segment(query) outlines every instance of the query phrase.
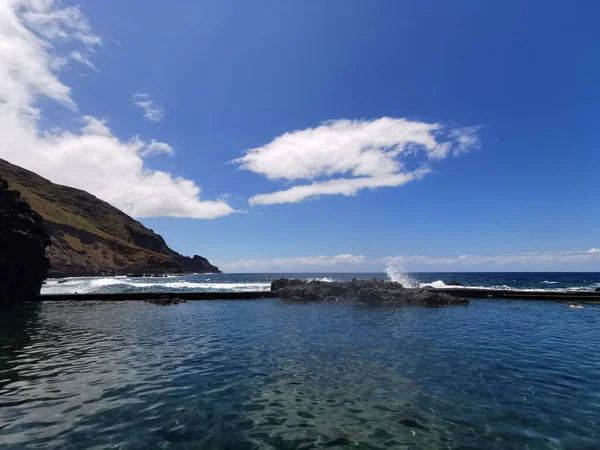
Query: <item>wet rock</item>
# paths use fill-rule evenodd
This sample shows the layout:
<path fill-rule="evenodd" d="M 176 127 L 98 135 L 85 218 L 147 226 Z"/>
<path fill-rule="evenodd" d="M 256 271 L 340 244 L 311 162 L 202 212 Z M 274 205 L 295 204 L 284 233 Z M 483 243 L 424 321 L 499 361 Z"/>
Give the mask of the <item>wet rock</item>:
<path fill-rule="evenodd" d="M 144 277 L 144 274 L 142 273 L 128 273 L 127 272 L 126 277 L 131 278 L 140 278 Z"/>
<path fill-rule="evenodd" d="M 151 299 L 145 300 L 149 303 L 155 304 L 158 305 L 165 306 L 177 304 L 184 303 L 187 301 L 185 300 L 177 297 L 167 296 L 169 295 L 164 295 L 160 297 L 155 299 Z"/>
<path fill-rule="evenodd" d="M 422 430 L 427 431 L 427 428 L 420 424 L 417 420 L 409 418 L 407 419 L 402 419 L 397 422 L 407 427 L 418 429 Z"/>
<path fill-rule="evenodd" d="M 460 283 L 455 281 L 453 281 L 445 284 L 448 286 L 463 287 L 464 287 L 463 284 Z"/>
<path fill-rule="evenodd" d="M 600 288 L 596 288 L 595 291 L 596 292 L 600 292 Z"/>
<path fill-rule="evenodd" d="M 275 291 L 283 299 L 300 301 L 313 300 L 347 300 L 370 304 L 386 304 L 393 305 L 410 304 L 434 306 L 439 305 L 467 304 L 469 300 L 441 293 L 432 288 L 404 288 L 400 283 L 380 280 L 353 280 L 349 282 L 335 282 L 311 281 L 295 279 L 281 278 L 273 281 L 271 285 L 271 291 Z"/>
<path fill-rule="evenodd" d="M 46 255 L 46 248 L 51 244 L 41 216 L 32 210 L 29 204 L 21 198 L 19 192 L 9 190 L 7 182 L 0 178 L 0 307 L 11 305 L 36 299 L 39 295 L 42 284 L 46 277 L 49 266 L 49 261 Z"/>

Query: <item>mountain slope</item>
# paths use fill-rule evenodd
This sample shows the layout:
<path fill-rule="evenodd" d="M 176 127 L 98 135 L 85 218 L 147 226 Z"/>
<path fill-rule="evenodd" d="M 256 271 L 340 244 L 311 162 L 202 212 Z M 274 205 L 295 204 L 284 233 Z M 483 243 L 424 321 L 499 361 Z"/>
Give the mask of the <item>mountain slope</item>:
<path fill-rule="evenodd" d="M 206 259 L 196 255 L 192 258 L 185 257 L 169 248 L 162 237 L 111 205 L 82 190 L 55 184 L 34 173 L 0 159 L 0 174 L 8 183 L 10 189 L 19 191 L 24 199 L 43 217 L 52 241 L 49 253 L 51 267 L 50 276 L 66 276 L 141 273 L 208 272 L 219 272 L 218 268 L 210 264 Z"/>

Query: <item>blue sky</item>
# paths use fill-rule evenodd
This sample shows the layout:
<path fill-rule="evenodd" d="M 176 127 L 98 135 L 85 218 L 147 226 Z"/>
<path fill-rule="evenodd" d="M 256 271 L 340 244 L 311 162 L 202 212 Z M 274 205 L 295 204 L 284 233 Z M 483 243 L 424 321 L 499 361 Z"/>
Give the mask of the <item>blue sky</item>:
<path fill-rule="evenodd" d="M 0 130 L 6 143 L 18 143 L 0 151 L 0 156 L 56 181 L 85 189 L 128 212 L 162 235 L 173 248 L 185 254 L 201 254 L 231 271 L 296 270 L 343 271 L 380 270 L 391 261 L 410 270 L 600 270 L 600 239 L 598 121 L 600 100 L 597 19 L 600 9 L 596 2 L 417 2 L 383 1 L 224 2 L 92 1 L 21 5 L 7 0 L 3 23 L 0 32 L 13 45 L 4 55 L 6 66 L 19 69 L 1 73 L 4 125 Z M 309 194 L 298 194 L 295 186 L 308 186 Z M 325 194 L 330 189 L 353 195 Z"/>

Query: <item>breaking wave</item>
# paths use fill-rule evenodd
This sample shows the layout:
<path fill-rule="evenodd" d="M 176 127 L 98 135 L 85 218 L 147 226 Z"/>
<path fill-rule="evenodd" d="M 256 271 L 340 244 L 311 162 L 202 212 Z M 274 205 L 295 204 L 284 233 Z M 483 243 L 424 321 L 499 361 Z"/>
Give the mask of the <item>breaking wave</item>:
<path fill-rule="evenodd" d="M 440 289 L 461 288 L 459 289 L 541 291 L 555 292 L 560 291 L 592 291 L 600 287 L 600 274 L 581 276 L 571 276 L 557 275 L 554 279 L 546 274 L 544 276 L 485 273 L 443 273 L 431 274 L 407 273 L 397 266 L 388 266 L 385 274 L 361 273 L 354 274 L 334 273 L 297 274 L 298 278 L 324 282 L 349 281 L 354 278 L 363 279 L 385 279 L 400 283 L 404 286 L 413 288 L 424 287 Z M 229 292 L 266 291 L 270 290 L 271 281 L 282 275 L 276 274 L 207 274 L 195 275 L 188 274 L 156 278 L 151 277 L 131 278 L 122 276 L 106 277 L 87 277 L 56 279 L 48 279 L 42 288 L 42 294 L 71 294 L 147 292 Z"/>
<path fill-rule="evenodd" d="M 270 289 L 270 283 L 265 282 L 249 283 L 226 283 L 183 281 L 168 281 L 164 278 L 154 280 L 150 278 L 134 279 L 122 277 L 111 277 L 109 278 L 72 278 L 56 280 L 48 280 L 42 287 L 41 294 L 68 294 L 77 293 L 82 294 L 95 292 L 99 293 L 124 292 L 139 291 L 143 292 L 158 291 L 172 291 L 219 292 L 233 292 L 264 291 Z"/>
<path fill-rule="evenodd" d="M 410 277 L 402 268 L 388 265 L 385 270 L 386 275 L 389 277 L 390 281 L 397 282 L 401 284 L 405 287 L 419 287 L 419 282 Z"/>
<path fill-rule="evenodd" d="M 400 283 L 405 287 L 415 288 L 418 287 L 422 288 L 426 287 L 440 289 L 453 289 L 451 288 L 486 290 L 508 290 L 531 291 L 546 291 L 550 292 L 559 291 L 589 291 L 600 287 L 600 283 L 591 284 L 585 284 L 585 280 L 580 280 L 584 283 L 575 286 L 555 281 L 546 280 L 538 281 L 531 280 L 529 285 L 520 287 L 503 284 L 492 284 L 484 285 L 477 283 L 470 284 L 463 282 L 465 284 L 458 284 L 452 281 L 439 279 L 434 281 L 420 281 L 416 279 L 419 274 L 408 274 L 400 267 L 391 265 L 385 268 L 385 272 L 389 280 Z M 560 286 L 544 287 L 548 285 L 562 285 Z M 518 280 L 511 280 L 514 282 Z"/>
<path fill-rule="evenodd" d="M 437 280 L 432 282 L 422 282 L 418 283 L 418 287 L 430 287 L 443 289 L 445 288 L 449 289 L 453 288 L 470 289 L 475 289 L 512 290 L 517 289 L 507 285 L 481 286 L 483 285 L 465 285 L 447 284 L 442 280 Z M 521 290 L 527 290 L 525 289 L 518 289 Z"/>
<path fill-rule="evenodd" d="M 446 285 L 443 280 L 439 280 L 432 282 L 428 283 L 424 283 L 424 282 L 419 283 L 419 287 L 425 287 L 444 288 L 448 288 L 453 286 Z"/>
<path fill-rule="evenodd" d="M 594 290 L 595 285 L 589 286 L 564 287 L 562 288 L 547 288 L 525 287 L 521 288 L 505 285 L 491 285 L 486 286 L 480 285 L 465 285 L 459 286 L 451 284 L 447 284 L 442 280 L 438 280 L 431 282 L 422 282 L 418 283 L 418 287 L 432 287 L 438 289 L 466 289 L 489 290 L 514 290 L 528 292 L 533 292 L 546 291 L 550 292 L 561 291 L 587 291 Z M 549 282 L 545 284 L 557 284 L 560 282 Z M 540 282 L 541 285 L 544 282 Z"/>
<path fill-rule="evenodd" d="M 335 281 L 331 278 L 327 277 L 323 277 L 319 278 L 309 278 L 306 280 L 311 281 L 319 281 L 327 282 L 331 282 Z"/>

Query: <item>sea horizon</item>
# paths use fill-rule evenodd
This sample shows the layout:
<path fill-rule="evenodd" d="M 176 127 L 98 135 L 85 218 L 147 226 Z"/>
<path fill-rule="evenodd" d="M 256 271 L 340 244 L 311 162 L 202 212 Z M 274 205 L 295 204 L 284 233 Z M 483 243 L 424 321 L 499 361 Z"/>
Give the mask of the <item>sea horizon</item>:
<path fill-rule="evenodd" d="M 141 292 L 251 292 L 269 291 L 273 280 L 280 278 L 293 278 L 323 281 L 350 281 L 354 279 L 375 279 L 399 282 L 406 287 L 418 287 L 445 288 L 458 286 L 474 289 L 557 291 L 594 291 L 600 287 L 600 272 L 405 272 L 389 268 L 383 272 L 260 272 L 188 274 L 161 276 L 134 277 L 120 276 L 84 277 L 59 278 L 47 279 L 42 288 L 41 295 L 50 294 L 98 293 L 101 294 Z"/>

